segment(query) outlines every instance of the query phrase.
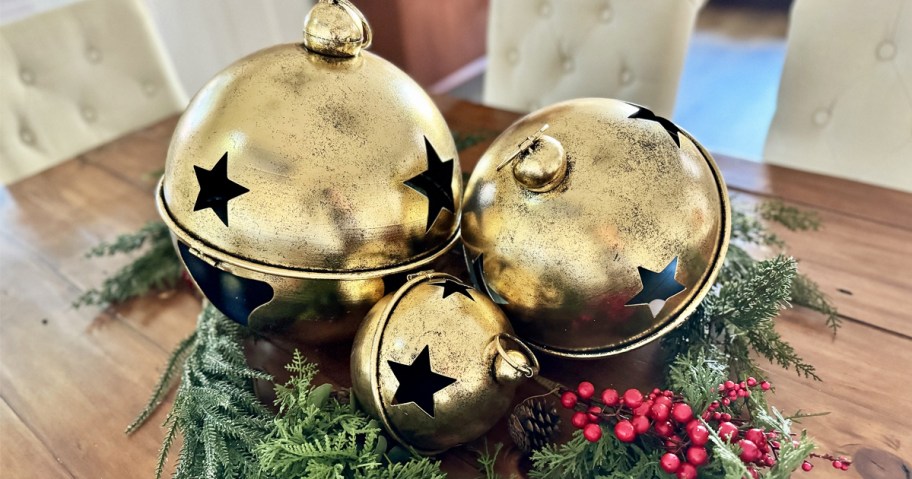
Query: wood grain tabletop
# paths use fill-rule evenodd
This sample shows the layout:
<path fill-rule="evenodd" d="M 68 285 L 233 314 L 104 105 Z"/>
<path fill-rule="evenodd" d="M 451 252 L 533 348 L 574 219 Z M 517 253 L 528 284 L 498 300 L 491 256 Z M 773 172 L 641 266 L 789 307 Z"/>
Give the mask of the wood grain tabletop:
<path fill-rule="evenodd" d="M 173 117 L 65 162 L 49 170 L 0 189 L 0 476 L 8 478 L 151 478 L 163 433 L 159 427 L 170 404 L 166 403 L 141 430 L 128 438 L 122 431 L 144 405 L 171 349 L 193 330 L 201 304 L 187 292 L 143 298 L 109 310 L 72 309 L 71 302 L 125 262 L 124 258 L 86 259 L 83 254 L 97 243 L 134 230 L 157 217 L 153 202 L 154 174 L 163 167 L 168 143 L 178 118 Z M 716 156 L 736 205 L 749 205 L 772 197 L 819 213 L 825 226 L 818 232 L 795 233 L 780 231 L 800 265 L 836 303 L 845 321 L 834 338 L 819 314 L 800 308 L 785 311 L 776 328 L 821 375 L 822 383 L 805 379 L 770 365 L 768 378 L 777 386 L 771 402 L 783 411 L 826 411 L 831 414 L 802 421 L 824 450 L 853 455 L 857 463 L 847 472 L 838 472 L 823 463 L 802 478 L 909 478 L 912 453 L 912 274 L 912 195 L 821 175 Z M 660 375 L 657 343 L 620 356 L 588 362 L 543 359 L 543 374 L 571 385 L 586 377 L 601 386 L 651 388 Z M 517 119 L 518 115 L 440 96 L 437 102 L 454 131 L 492 136 Z M 349 385 L 348 344 L 305 349 L 306 356 L 320 364 L 322 380 Z M 471 446 L 442 455 L 445 469 L 455 478 L 478 477 Z M 261 341 L 249 345 L 252 362 L 282 363 L 292 345 Z M 508 446 L 497 468 L 507 475 L 524 470 L 518 453 Z M 460 159 L 464 171 L 472 168 L 492 138 L 462 151 Z M 489 442 L 511 443 L 501 422 L 489 435 Z M 520 389 L 519 398 L 542 392 L 532 383 Z"/>

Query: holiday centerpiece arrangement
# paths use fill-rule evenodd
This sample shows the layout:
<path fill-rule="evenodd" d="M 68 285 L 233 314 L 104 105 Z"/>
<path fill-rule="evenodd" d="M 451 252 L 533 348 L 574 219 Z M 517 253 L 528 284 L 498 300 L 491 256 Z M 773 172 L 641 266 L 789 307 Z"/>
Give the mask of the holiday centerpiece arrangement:
<path fill-rule="evenodd" d="M 582 99 L 555 104 L 521 118 L 494 140 L 464 186 L 456 141 L 430 97 L 402 71 L 368 51 L 372 31 L 359 11 L 346 0 L 319 1 L 306 18 L 303 43 L 275 46 L 244 58 L 217 75 L 194 97 L 176 128 L 155 199 L 164 222 L 95 252 L 129 251 L 151 243 L 148 253 L 82 300 L 86 303 L 116 302 L 151 288 L 174 286 L 182 275 L 206 298 L 196 331 L 175 349 L 150 403 L 128 431 L 141 427 L 176 379 L 180 379 L 157 472 L 160 477 L 176 434 L 183 436 L 175 478 L 443 477 L 432 456 L 480 439 L 512 409 L 507 426 L 517 448 L 530 456 L 529 477 L 785 477 L 823 456 L 838 468 L 848 468 L 849 459 L 817 454 L 809 437 L 763 399 L 771 384 L 763 380 L 754 353 L 816 379 L 814 371 L 773 330 L 773 319 L 789 300 L 826 312 L 835 330 L 836 312 L 790 258 L 752 259 L 744 245 L 781 246 L 756 216 L 797 229 L 813 227 L 814 218 L 780 204 L 765 205 L 752 216 L 731 208 L 724 182 L 710 154 L 692 136 L 644 107 L 610 99 Z M 660 338 L 667 356 L 666 379 L 649 392 L 584 382 L 570 388 L 542 373 L 537 354 L 576 362 L 628 352 Z M 288 366 L 289 382 L 274 386 L 275 402 L 269 405 L 254 384 L 274 381 L 273 375 L 248 366 L 242 342 L 251 337 L 309 346 L 350 341 L 351 390 L 313 383 L 318 367 L 298 352 Z M 541 385 L 540 397 L 514 399 L 518 386 L 531 380 Z M 482 452 L 478 462 L 490 477 L 498 453 Z M 568 442 L 553 443 L 565 427 L 577 430 Z"/>

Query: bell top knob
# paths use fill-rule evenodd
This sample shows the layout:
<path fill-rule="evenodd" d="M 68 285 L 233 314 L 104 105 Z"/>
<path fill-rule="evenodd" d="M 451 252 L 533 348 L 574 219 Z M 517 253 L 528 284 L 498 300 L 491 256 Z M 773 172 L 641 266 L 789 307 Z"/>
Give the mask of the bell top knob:
<path fill-rule="evenodd" d="M 494 375 L 498 383 L 507 384 L 516 384 L 536 375 L 539 370 L 539 363 L 532 351 L 522 342 L 510 334 L 503 333 L 494 338 L 494 342 L 497 352 L 494 360 L 493 369 Z M 504 348 L 504 342 L 507 342 L 510 347 Z"/>
<path fill-rule="evenodd" d="M 568 163 L 566 153 L 561 143 L 553 137 L 544 134 L 550 125 L 545 124 L 542 128 L 522 142 L 514 153 L 498 166 L 498 170 L 512 162 L 512 172 L 515 180 L 524 188 L 532 192 L 541 193 L 553 190 L 566 178 Z"/>
<path fill-rule="evenodd" d="M 361 50 L 369 47 L 372 40 L 372 34 L 371 29 L 362 13 L 347 0 L 320 0 L 312 8 L 305 19 L 303 32 L 304 36 L 303 44 L 309 50 L 316 53 L 332 57 L 344 58 L 358 56 Z"/>

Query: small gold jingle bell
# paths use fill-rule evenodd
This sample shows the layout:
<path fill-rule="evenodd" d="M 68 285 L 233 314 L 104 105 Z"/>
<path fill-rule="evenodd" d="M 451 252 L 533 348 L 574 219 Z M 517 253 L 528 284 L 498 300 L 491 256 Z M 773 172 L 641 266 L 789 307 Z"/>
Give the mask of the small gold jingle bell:
<path fill-rule="evenodd" d="M 645 108 L 617 100 L 590 98 L 563 102 L 535 111 L 515 122 L 492 143 L 471 175 L 464 199 L 462 233 L 467 262 L 475 284 L 505 310 L 520 338 L 536 349 L 564 357 L 595 358 L 629 351 L 661 336 L 686 320 L 711 288 L 727 250 L 732 222 L 725 184 L 710 154 L 691 135 Z M 512 175 L 505 167 L 512 164 Z"/>
<path fill-rule="evenodd" d="M 351 338 L 369 308 L 413 271 L 430 266 L 454 246 L 459 237 L 462 182 L 456 148 L 446 122 L 428 95 L 406 74 L 387 61 L 364 50 L 371 42 L 371 29 L 359 11 L 346 0 L 320 0 L 306 17 L 303 43 L 279 45 L 252 54 L 220 72 L 196 94 L 178 123 L 169 149 L 165 171 L 156 194 L 158 210 L 172 232 L 180 254 L 197 285 L 217 308 L 234 320 L 262 332 L 277 331 L 291 339 L 312 343 Z"/>
<path fill-rule="evenodd" d="M 386 296 L 369 312 L 356 337 L 351 355 L 352 387 L 355 397 L 367 412 L 381 421 L 392 437 L 415 452 L 422 454 L 434 454 L 480 437 L 507 412 L 518 384 L 538 373 L 538 363 L 533 353 L 515 337 L 507 319 L 498 307 L 485 296 L 449 274 L 423 272 L 415 275 L 395 293 Z"/>

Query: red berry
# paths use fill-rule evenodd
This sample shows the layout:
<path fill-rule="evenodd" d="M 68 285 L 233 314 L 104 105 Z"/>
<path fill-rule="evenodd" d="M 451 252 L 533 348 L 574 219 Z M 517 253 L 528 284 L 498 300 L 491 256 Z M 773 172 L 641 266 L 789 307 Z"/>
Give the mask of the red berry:
<path fill-rule="evenodd" d="M 725 398 L 722 400 L 722 404 L 726 406 L 730 405 L 730 400 L 729 398 Z"/>
<path fill-rule="evenodd" d="M 843 465 L 841 461 L 835 460 L 832 464 L 834 468 L 841 469 Z"/>
<path fill-rule="evenodd" d="M 633 425 L 630 421 L 626 420 L 621 420 L 616 424 L 614 428 L 615 436 L 622 442 L 632 442 L 636 437 L 636 433 Z"/>
<path fill-rule="evenodd" d="M 673 401 L 669 397 L 663 396 L 659 396 L 655 399 L 654 403 L 657 404 L 663 404 L 666 406 L 670 409 L 673 405 Z"/>
<path fill-rule="evenodd" d="M 578 411 L 572 415 L 571 420 L 571 424 L 576 428 L 581 429 L 585 427 L 589 422 L 588 414 L 584 412 Z"/>
<path fill-rule="evenodd" d="M 738 436 L 738 431 L 737 426 L 730 422 L 723 422 L 719 425 L 718 432 L 719 436 L 723 439 L 733 442 Z"/>
<path fill-rule="evenodd" d="M 729 380 L 724 382 L 724 387 L 726 390 L 730 390 L 734 388 L 735 387 L 735 383 L 733 381 Z"/>
<path fill-rule="evenodd" d="M 706 463 L 708 458 L 707 452 L 705 448 L 700 446 L 693 446 L 688 448 L 686 453 L 687 461 L 695 466 L 700 466 Z"/>
<path fill-rule="evenodd" d="M 678 471 L 681 464 L 681 460 L 678 456 L 674 454 L 669 452 L 661 456 L 660 461 L 660 466 L 666 473 L 673 474 Z"/>
<path fill-rule="evenodd" d="M 633 409 L 633 414 L 637 416 L 646 416 L 649 412 L 653 404 L 651 401 L 646 401 L 641 404 L 637 407 Z"/>
<path fill-rule="evenodd" d="M 699 424 L 688 431 L 692 446 L 702 446 L 706 444 L 709 440 L 709 430 L 703 424 Z"/>
<path fill-rule="evenodd" d="M 766 437 L 762 430 L 757 428 L 751 428 L 744 433 L 744 438 L 749 440 L 753 442 L 759 446 L 766 443 Z"/>
<path fill-rule="evenodd" d="M 757 385 L 757 380 L 753 377 L 749 377 L 746 382 L 749 387 L 753 387 Z"/>
<path fill-rule="evenodd" d="M 675 421 L 679 423 L 686 423 L 693 418 L 693 414 L 692 409 L 688 404 L 682 403 L 677 403 L 672 408 L 671 414 Z"/>
<path fill-rule="evenodd" d="M 659 403 L 653 405 L 650 409 L 650 413 L 651 417 L 657 421 L 664 421 L 668 419 L 670 412 L 669 407 L 664 404 Z"/>
<path fill-rule="evenodd" d="M 601 399 L 603 403 L 607 406 L 616 406 L 619 402 L 619 397 L 618 393 L 615 389 L 609 388 L 604 390 L 601 394 Z"/>
<path fill-rule="evenodd" d="M 741 381 L 738 385 L 741 389 L 745 389 L 747 386 L 746 381 Z"/>
<path fill-rule="evenodd" d="M 655 423 L 654 427 L 657 434 L 661 437 L 671 437 L 674 433 L 674 427 L 671 422 L 667 421 L 661 421 Z"/>
<path fill-rule="evenodd" d="M 801 466 L 802 470 L 806 472 L 808 472 L 812 470 L 814 466 L 810 462 L 806 461 L 804 461 Z"/>
<path fill-rule="evenodd" d="M 849 464 L 843 463 L 841 467 L 841 470 L 846 471 L 849 469 Z"/>
<path fill-rule="evenodd" d="M 696 467 L 688 463 L 683 463 L 677 473 L 677 479 L 695 479 L 697 475 Z"/>
<path fill-rule="evenodd" d="M 671 397 L 675 394 L 670 390 L 665 390 L 664 392 L 663 390 L 663 395 L 667 397 Z"/>
<path fill-rule="evenodd" d="M 568 409 L 572 409 L 576 405 L 578 400 L 577 395 L 571 391 L 567 391 L 562 394 L 561 398 L 561 402 L 562 406 Z"/>
<path fill-rule="evenodd" d="M 596 442 L 600 440 L 602 435 L 602 431 L 601 427 L 597 424 L 587 424 L 583 430 L 583 436 L 590 442 Z"/>
<path fill-rule="evenodd" d="M 631 423 L 634 429 L 637 434 L 642 434 L 648 431 L 650 424 L 649 420 L 644 416 L 636 416 L 631 419 Z"/>
<path fill-rule="evenodd" d="M 580 382 L 577 388 L 577 392 L 580 398 L 584 400 L 588 400 L 594 395 L 595 391 L 594 385 L 590 382 L 586 381 Z"/>
<path fill-rule="evenodd" d="M 761 389 L 765 391 L 767 391 L 771 388 L 771 384 L 767 381 L 762 381 L 760 384 Z"/>
<path fill-rule="evenodd" d="M 687 423 L 685 427 L 685 431 L 689 434 L 692 429 L 700 425 L 702 425 L 700 421 L 696 419 L 693 419 Z"/>
<path fill-rule="evenodd" d="M 752 479 L 759 479 L 759 474 L 757 470 L 751 467 L 752 468 L 748 468 L 748 472 L 751 474 Z"/>
<path fill-rule="evenodd" d="M 722 420 L 722 413 L 717 412 L 713 412 L 711 416 L 713 420 L 720 421 Z"/>
<path fill-rule="evenodd" d="M 753 462 L 760 458 L 760 452 L 755 443 L 747 439 L 743 439 L 738 442 L 738 446 L 742 449 L 739 457 L 745 462 L 748 463 Z"/>
<path fill-rule="evenodd" d="M 588 419 L 589 421 L 594 423 L 598 421 L 599 420 L 598 415 L 602 413 L 602 409 L 600 407 L 596 406 L 591 406 L 588 410 Z"/>
<path fill-rule="evenodd" d="M 731 414 L 727 413 L 723 413 L 720 415 L 722 421 L 731 421 L 732 417 Z"/>
<path fill-rule="evenodd" d="M 629 389 L 624 393 L 623 397 L 625 405 L 632 409 L 639 407 L 643 402 L 643 397 L 639 390 L 633 389 Z"/>

